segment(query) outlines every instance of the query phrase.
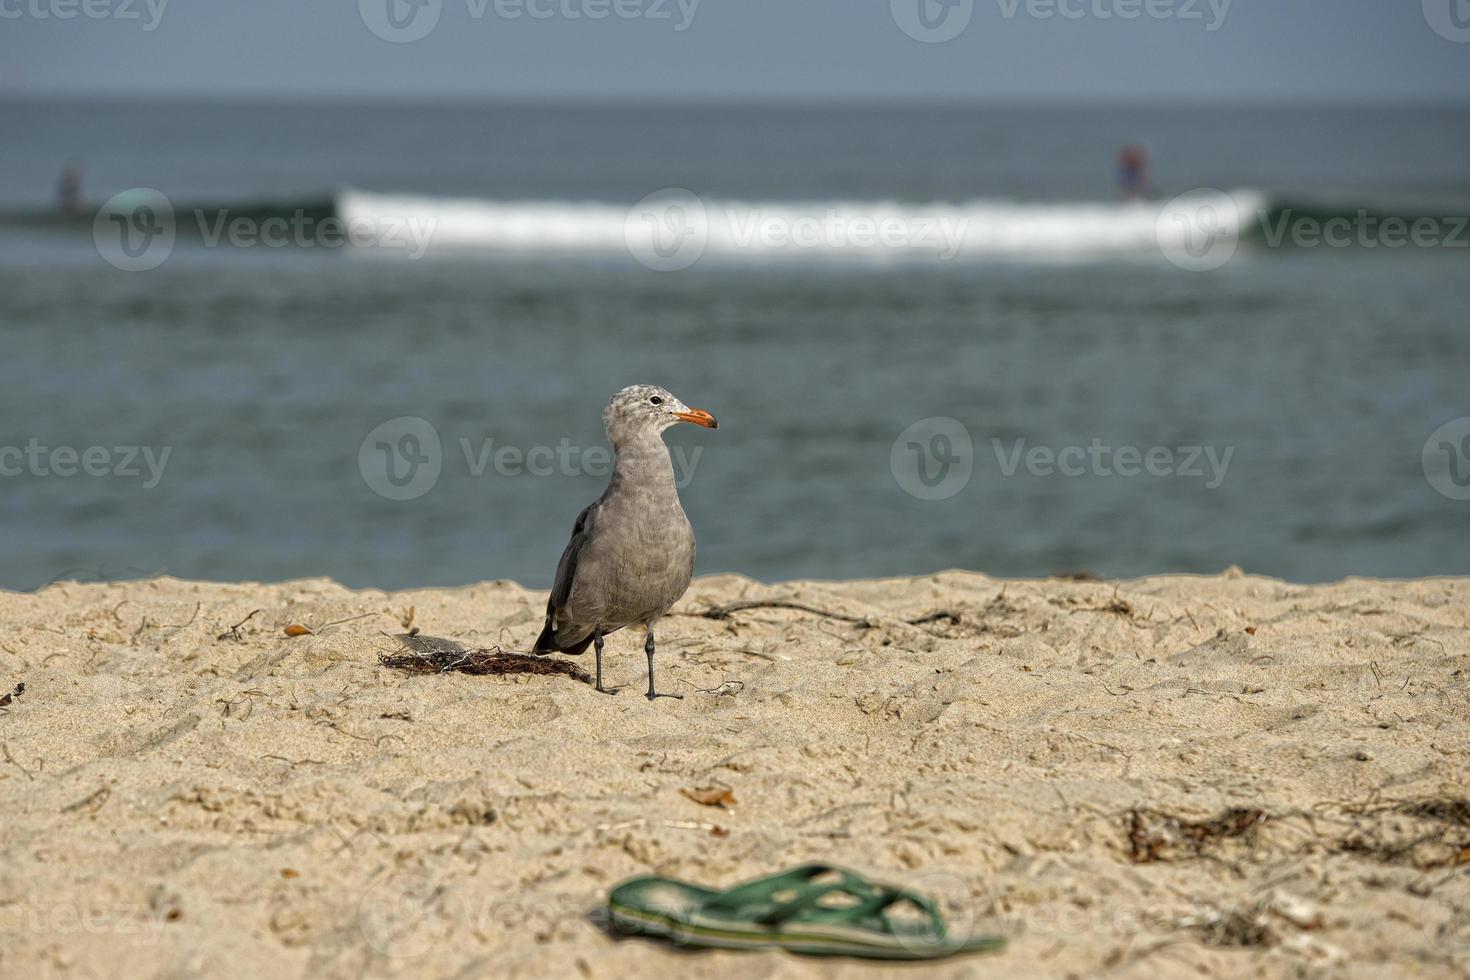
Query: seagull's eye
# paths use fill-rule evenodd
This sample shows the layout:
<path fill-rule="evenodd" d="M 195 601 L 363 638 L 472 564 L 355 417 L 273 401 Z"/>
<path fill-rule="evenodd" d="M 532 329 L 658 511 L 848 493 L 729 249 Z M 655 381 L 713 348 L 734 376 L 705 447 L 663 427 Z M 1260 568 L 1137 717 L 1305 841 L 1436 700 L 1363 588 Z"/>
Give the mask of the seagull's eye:
<path fill-rule="evenodd" d="M 662 397 L 656 395 L 649 398 L 650 404 L 656 405 L 660 405 L 663 401 Z"/>

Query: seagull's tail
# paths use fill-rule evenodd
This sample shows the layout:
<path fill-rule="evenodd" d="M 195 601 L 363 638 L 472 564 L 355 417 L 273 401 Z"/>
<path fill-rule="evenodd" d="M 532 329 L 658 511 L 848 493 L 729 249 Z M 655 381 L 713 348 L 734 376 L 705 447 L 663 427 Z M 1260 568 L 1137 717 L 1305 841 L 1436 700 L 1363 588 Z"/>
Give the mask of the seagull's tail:
<path fill-rule="evenodd" d="M 551 616 L 548 615 L 543 629 L 533 645 L 532 654 L 539 655 L 560 652 L 555 642 L 554 630 Z"/>
<path fill-rule="evenodd" d="M 557 638 L 552 614 L 548 612 L 544 626 L 533 647 L 532 653 L 538 655 L 561 653 L 574 656 L 582 654 L 591 643 L 593 638 L 590 634 L 583 638 L 568 645 L 562 645 Z"/>

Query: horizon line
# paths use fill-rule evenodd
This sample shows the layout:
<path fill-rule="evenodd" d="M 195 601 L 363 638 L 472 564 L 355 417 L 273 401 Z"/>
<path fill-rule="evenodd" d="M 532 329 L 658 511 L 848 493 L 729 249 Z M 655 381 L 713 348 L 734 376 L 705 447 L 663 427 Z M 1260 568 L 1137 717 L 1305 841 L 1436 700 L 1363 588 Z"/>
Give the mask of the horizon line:
<path fill-rule="evenodd" d="M 387 107 L 483 107 L 731 109 L 823 109 L 906 108 L 963 109 L 1367 109 L 1425 108 L 1470 110 L 1470 98 L 1410 96 L 1366 100 L 1360 97 L 1316 97 L 1284 98 L 1243 96 L 1224 99 L 1030 96 L 937 98 L 918 96 L 761 96 L 709 97 L 536 95 L 420 94 L 405 96 L 382 93 L 328 93 L 304 99 L 299 95 L 271 92 L 240 92 L 180 95 L 173 92 L 56 92 L 0 92 L 0 103 L 89 103 L 101 105 L 149 105 L 325 107 L 336 106 Z"/>

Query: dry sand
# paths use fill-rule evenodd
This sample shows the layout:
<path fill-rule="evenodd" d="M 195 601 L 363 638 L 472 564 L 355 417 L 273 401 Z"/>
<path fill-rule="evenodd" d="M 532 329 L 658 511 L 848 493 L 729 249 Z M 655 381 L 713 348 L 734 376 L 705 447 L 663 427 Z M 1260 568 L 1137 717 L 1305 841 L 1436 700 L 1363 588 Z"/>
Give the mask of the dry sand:
<path fill-rule="evenodd" d="M 744 976 L 833 976 L 893 968 L 772 953 L 686 955 L 644 940 L 610 937 L 590 914 L 620 878 L 653 871 L 721 885 L 819 858 L 937 893 L 953 919 L 1012 935 L 1007 953 L 945 962 L 940 976 L 1465 976 L 1470 961 L 1470 745 L 1470 580 L 1372 581 L 1305 587 L 1234 573 L 1118 582 L 1011 581 L 952 573 L 907 580 L 767 585 L 732 576 L 701 578 L 661 629 L 661 686 L 686 700 L 644 701 L 641 637 L 625 632 L 609 639 L 609 678 L 629 689 L 608 698 L 567 676 L 411 675 L 379 664 L 409 615 L 427 633 L 524 650 L 539 626 L 544 595 L 507 583 L 386 595 L 316 580 L 270 585 L 157 581 L 54 585 L 34 594 L 0 594 L 0 686 L 26 689 L 0 712 L 0 974 L 7 976 L 682 976 L 716 970 Z M 717 620 L 691 615 L 720 603 L 788 598 L 861 621 L 757 607 Z M 681 790 L 729 786 L 733 806 L 703 807 Z M 344 621 L 308 636 L 286 637 L 284 627 Z"/>

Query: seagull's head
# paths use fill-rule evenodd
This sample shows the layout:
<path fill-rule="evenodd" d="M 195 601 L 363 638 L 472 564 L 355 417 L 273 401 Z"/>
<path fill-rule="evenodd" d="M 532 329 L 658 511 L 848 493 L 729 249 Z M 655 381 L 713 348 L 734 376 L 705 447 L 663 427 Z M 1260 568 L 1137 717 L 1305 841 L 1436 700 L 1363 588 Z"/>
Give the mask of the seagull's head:
<path fill-rule="evenodd" d="M 691 408 L 667 390 L 659 386 L 640 384 L 624 388 L 611 398 L 602 416 L 609 439 L 615 446 L 626 442 L 644 432 L 657 434 L 680 422 L 686 422 L 709 428 L 719 428 L 716 418 L 706 411 Z"/>

